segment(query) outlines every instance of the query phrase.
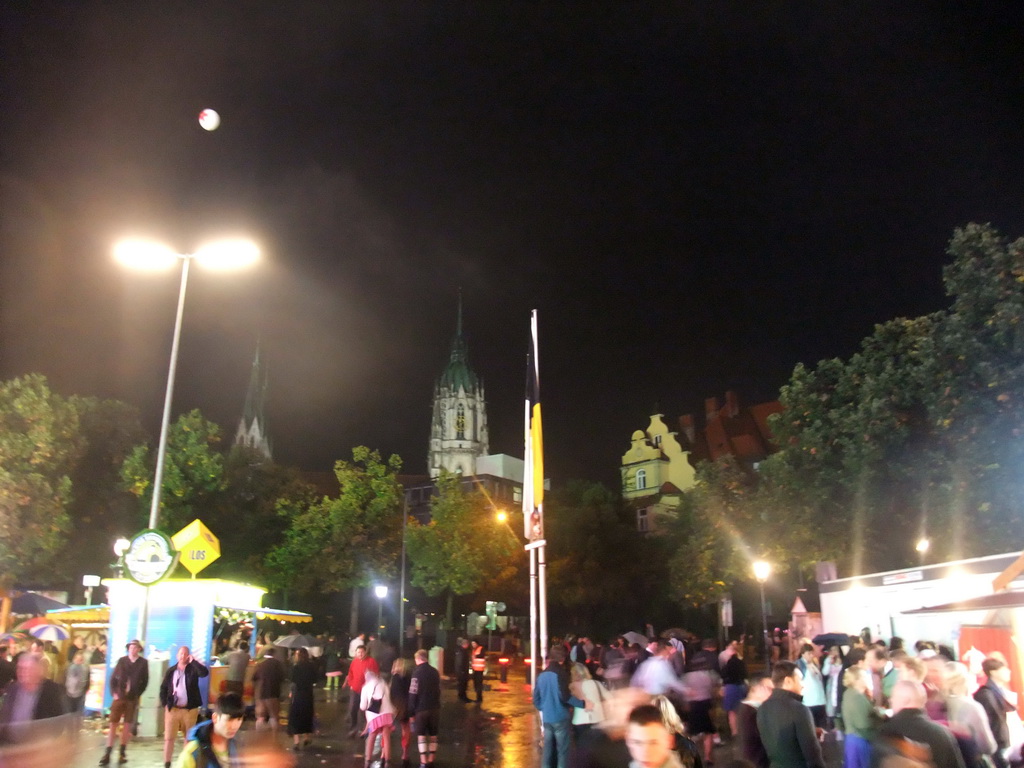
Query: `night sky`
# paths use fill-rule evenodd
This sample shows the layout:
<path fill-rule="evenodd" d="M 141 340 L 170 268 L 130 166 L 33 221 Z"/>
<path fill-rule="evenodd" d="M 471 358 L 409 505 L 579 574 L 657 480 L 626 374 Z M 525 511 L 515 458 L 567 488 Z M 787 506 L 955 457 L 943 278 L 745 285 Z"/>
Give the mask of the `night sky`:
<path fill-rule="evenodd" d="M 271 370 L 270 423 L 278 461 L 323 470 L 361 443 L 403 455 L 408 471 L 425 472 L 432 385 L 446 362 L 461 286 L 471 363 L 486 383 L 492 452 L 522 453 L 522 400 L 530 309 L 540 310 L 541 368 L 549 475 L 615 481 L 619 457 L 656 404 L 671 420 L 734 387 L 748 403 L 775 397 L 796 363 L 849 355 L 877 322 L 941 309 L 944 246 L 956 225 L 988 220 L 1012 237 L 1024 234 L 1024 4 L 891 2 L 530 3 L 526 2 L 51 2 L 36 0 L 0 9 L 0 189 L 0 378 L 42 371 L 60 392 L 123 398 L 138 405 L 152 431 L 160 418 L 178 276 L 129 273 L 111 262 L 110 245 L 126 234 L 155 236 L 186 252 L 214 234 L 249 234 L 260 242 L 267 258 L 246 275 L 192 271 L 174 412 L 197 407 L 234 434 L 258 337 Z M 195 120 L 205 106 L 221 112 L 222 126 L 209 134 Z"/>

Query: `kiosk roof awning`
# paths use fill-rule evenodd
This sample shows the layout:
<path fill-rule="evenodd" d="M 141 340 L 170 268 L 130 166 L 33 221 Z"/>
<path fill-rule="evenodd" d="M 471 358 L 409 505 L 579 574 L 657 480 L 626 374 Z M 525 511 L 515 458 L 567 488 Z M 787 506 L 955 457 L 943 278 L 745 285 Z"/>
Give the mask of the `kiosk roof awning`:
<path fill-rule="evenodd" d="M 230 610 L 251 612 L 255 614 L 258 620 L 267 620 L 280 621 L 294 623 L 307 623 L 312 622 L 312 617 L 310 614 L 301 612 L 270 608 L 242 608 L 235 606 L 218 604 L 217 607 L 222 608 L 226 608 Z"/>
<path fill-rule="evenodd" d="M 47 618 L 69 625 L 92 623 L 108 623 L 110 616 L 110 606 L 103 604 L 98 605 L 72 606 L 67 608 L 49 610 L 46 614 Z"/>
<path fill-rule="evenodd" d="M 914 615 L 970 611 L 995 610 L 1024 607 L 1024 591 L 1009 591 L 985 595 L 955 602 L 920 608 L 902 612 L 906 615 Z"/>

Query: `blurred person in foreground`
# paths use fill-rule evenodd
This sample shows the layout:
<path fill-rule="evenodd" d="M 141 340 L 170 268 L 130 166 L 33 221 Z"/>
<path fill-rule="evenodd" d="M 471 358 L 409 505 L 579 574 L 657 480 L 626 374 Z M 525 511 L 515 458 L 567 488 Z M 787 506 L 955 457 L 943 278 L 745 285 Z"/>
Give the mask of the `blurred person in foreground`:
<path fill-rule="evenodd" d="M 611 691 L 603 701 L 604 719 L 600 725 L 592 729 L 586 743 L 579 745 L 573 752 L 570 764 L 575 768 L 621 768 L 629 763 L 630 757 L 625 741 L 629 715 L 636 707 L 651 703 L 651 697 L 640 688 L 626 687 Z"/>
<path fill-rule="evenodd" d="M 652 704 L 660 710 L 663 724 L 673 737 L 674 743 L 673 747 L 679 758 L 683 768 L 703 768 L 700 750 L 696 743 L 685 735 L 685 727 L 674 704 L 667 696 L 661 695 L 653 697 Z"/>
<path fill-rule="evenodd" d="M 58 684 L 46 679 L 46 669 L 41 658 L 37 654 L 27 653 L 20 655 L 17 663 L 16 680 L 8 686 L 0 706 L 0 744 L 30 741 L 38 731 L 35 724 L 41 721 L 60 717 L 66 713 L 64 692 Z"/>
<path fill-rule="evenodd" d="M 227 768 L 236 764 L 238 752 L 234 739 L 243 722 L 245 710 L 241 695 L 235 692 L 227 692 L 217 699 L 211 720 L 199 723 L 190 729 L 187 735 L 185 746 L 176 764 L 177 768 Z"/>
<path fill-rule="evenodd" d="M 900 680 L 894 686 L 891 698 L 893 716 L 878 728 L 878 736 L 883 745 L 898 746 L 905 741 L 926 745 L 930 751 L 931 763 L 937 768 L 965 768 L 965 764 L 956 740 L 948 729 L 929 719 L 925 712 L 927 693 L 923 684 L 907 680 Z"/>
<path fill-rule="evenodd" d="M 662 711 L 654 704 L 638 706 L 630 713 L 626 734 L 626 744 L 631 758 L 629 764 L 630 768 L 683 768 L 683 764 L 674 748 L 674 734 L 670 732 L 662 718 Z"/>

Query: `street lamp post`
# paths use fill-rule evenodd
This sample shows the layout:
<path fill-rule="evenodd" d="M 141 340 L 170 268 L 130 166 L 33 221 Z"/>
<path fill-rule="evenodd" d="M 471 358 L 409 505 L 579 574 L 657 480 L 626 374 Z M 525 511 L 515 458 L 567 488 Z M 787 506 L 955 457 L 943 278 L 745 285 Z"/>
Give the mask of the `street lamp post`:
<path fill-rule="evenodd" d="M 382 617 L 382 608 L 384 599 L 387 597 L 388 591 L 388 587 L 385 585 L 376 585 L 374 588 L 375 594 L 378 599 L 378 613 L 377 628 L 378 632 L 382 637 L 383 633 L 381 631 L 383 626 Z"/>
<path fill-rule="evenodd" d="M 765 667 L 770 669 L 771 661 L 767 620 L 767 613 L 764 586 L 771 572 L 771 565 L 764 561 L 758 561 L 753 564 L 753 569 L 755 577 L 759 584 L 760 596 L 760 604 L 763 634 L 763 647 L 765 655 Z"/>
<path fill-rule="evenodd" d="M 159 441 L 157 450 L 155 474 L 148 528 L 154 529 L 158 526 L 170 418 L 189 270 L 192 261 L 197 260 L 205 267 L 217 270 L 232 270 L 252 265 L 259 257 L 259 250 L 254 243 L 242 240 L 226 240 L 205 245 L 192 254 L 181 254 L 164 245 L 140 240 L 125 240 L 114 247 L 114 258 L 124 266 L 135 269 L 152 270 L 166 269 L 181 261 L 181 276 Z M 148 602 L 149 590 L 147 586 L 140 625 L 140 635 L 145 649 L 148 618 Z"/>

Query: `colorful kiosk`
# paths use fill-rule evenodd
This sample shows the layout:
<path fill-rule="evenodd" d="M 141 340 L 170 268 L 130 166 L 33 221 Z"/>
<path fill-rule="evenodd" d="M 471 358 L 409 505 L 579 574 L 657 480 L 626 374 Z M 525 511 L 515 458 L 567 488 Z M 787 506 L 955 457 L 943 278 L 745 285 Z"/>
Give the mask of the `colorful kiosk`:
<path fill-rule="evenodd" d="M 262 607 L 265 588 L 221 579 L 198 579 L 195 574 L 219 556 L 219 542 L 198 519 L 174 536 L 175 548 L 163 533 L 146 530 L 137 535 L 124 559 L 131 578 L 105 578 L 102 583 L 107 589 L 107 660 L 92 677 L 86 707 L 101 711 L 109 708 L 111 700 L 107 682 L 119 658 L 123 655 L 128 641 L 142 637 L 150 667 L 150 682 L 140 702 L 138 735 L 154 737 L 162 734 L 163 718 L 159 710 L 159 686 L 169 666 L 174 664 L 179 647 L 188 646 L 195 657 L 210 668 L 210 676 L 199 680 L 205 706 L 212 705 L 223 690 L 228 668 L 215 662 L 218 641 L 226 641 L 241 628 L 251 629 L 253 638 L 261 631 L 289 623 L 312 622 L 310 614 Z M 191 578 L 165 578 L 179 561 L 192 574 Z M 244 697 L 252 703 L 251 677 L 254 665 L 249 663 Z M 80 617 L 65 613 L 59 618 L 66 622 Z M 99 608 L 89 618 L 100 618 Z"/>

